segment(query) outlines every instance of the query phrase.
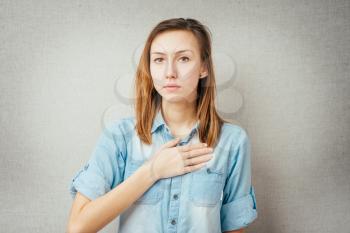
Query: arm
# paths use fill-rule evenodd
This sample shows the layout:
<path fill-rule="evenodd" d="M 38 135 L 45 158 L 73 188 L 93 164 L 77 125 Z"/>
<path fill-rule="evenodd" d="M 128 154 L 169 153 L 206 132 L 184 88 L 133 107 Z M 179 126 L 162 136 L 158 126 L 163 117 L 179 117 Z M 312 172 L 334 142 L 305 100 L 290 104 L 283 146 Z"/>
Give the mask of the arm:
<path fill-rule="evenodd" d="M 221 208 L 221 218 L 222 232 L 243 232 L 243 228 L 247 226 L 257 218 L 257 213 L 254 189 L 251 182 L 251 149 L 249 137 L 243 129 L 236 144 L 232 144 L 230 152 L 230 159 L 228 163 L 229 168 L 228 170 L 228 174 L 223 192 L 223 204 Z"/>
<path fill-rule="evenodd" d="M 153 179 L 150 173 L 149 164 L 144 164 L 133 174 L 127 179 L 112 190 L 104 195 L 92 201 L 78 192 L 71 209 L 67 228 L 67 232 L 72 233 L 85 232 L 83 233 L 96 232 L 101 229 L 110 222 L 131 205 L 149 188 L 157 181 Z"/>

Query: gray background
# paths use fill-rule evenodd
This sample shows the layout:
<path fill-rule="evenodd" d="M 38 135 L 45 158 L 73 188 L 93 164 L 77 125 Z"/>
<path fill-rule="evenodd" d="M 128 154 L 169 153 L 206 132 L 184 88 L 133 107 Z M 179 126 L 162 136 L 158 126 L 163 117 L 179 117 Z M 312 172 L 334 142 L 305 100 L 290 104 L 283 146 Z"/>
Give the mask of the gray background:
<path fill-rule="evenodd" d="M 193 17 L 208 25 L 213 34 L 213 46 L 217 55 L 215 61 L 219 85 L 227 78 L 234 80 L 234 84 L 218 93 L 219 109 L 247 130 L 252 140 L 252 160 L 253 182 L 257 197 L 258 219 L 248 227 L 247 232 L 272 233 L 303 233 L 350 232 L 350 126 L 350 83 L 349 79 L 350 37 L 350 1 L 153 1 L 0 1 L 0 101 L 1 143 L 0 222 L 1 232 L 64 232 L 72 200 L 68 190 L 71 178 L 89 157 L 104 124 L 109 121 L 130 114 L 132 110 L 116 93 L 128 97 L 134 70 L 133 61 L 137 60 L 137 52 L 153 26 L 161 20 L 173 17 Z M 102 232 L 115 232 L 117 221 L 113 221 Z"/>

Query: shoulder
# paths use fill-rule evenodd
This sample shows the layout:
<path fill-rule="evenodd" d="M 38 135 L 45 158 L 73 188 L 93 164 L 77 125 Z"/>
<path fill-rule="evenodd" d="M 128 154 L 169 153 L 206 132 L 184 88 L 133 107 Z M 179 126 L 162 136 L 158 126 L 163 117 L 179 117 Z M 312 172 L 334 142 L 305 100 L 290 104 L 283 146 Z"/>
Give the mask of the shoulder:
<path fill-rule="evenodd" d="M 228 136 L 234 139 L 241 139 L 245 137 L 248 137 L 248 133 L 247 133 L 246 129 L 245 129 L 241 126 L 228 122 L 224 122 L 221 129 L 223 131 L 221 132 L 224 136 Z"/>
<path fill-rule="evenodd" d="M 132 136 L 135 131 L 135 117 L 133 116 L 129 116 L 117 119 L 116 119 L 105 124 L 103 128 L 103 132 L 109 134 L 113 135 L 115 137 L 121 136 L 125 137 Z"/>
<path fill-rule="evenodd" d="M 221 129 L 221 138 L 225 141 L 230 143 L 232 149 L 236 148 L 241 144 L 249 140 L 249 137 L 246 129 L 245 129 L 241 126 L 228 122 L 224 122 Z"/>
<path fill-rule="evenodd" d="M 223 147 L 229 152 L 228 162 L 228 166 L 230 166 L 230 169 L 234 169 L 235 165 L 238 161 L 238 166 L 236 167 L 240 167 L 243 166 L 243 163 L 250 163 L 250 152 L 251 154 L 250 140 L 247 131 L 242 127 L 238 125 L 230 123 L 224 123 L 223 127 L 222 127 L 224 138 L 225 138 Z"/>

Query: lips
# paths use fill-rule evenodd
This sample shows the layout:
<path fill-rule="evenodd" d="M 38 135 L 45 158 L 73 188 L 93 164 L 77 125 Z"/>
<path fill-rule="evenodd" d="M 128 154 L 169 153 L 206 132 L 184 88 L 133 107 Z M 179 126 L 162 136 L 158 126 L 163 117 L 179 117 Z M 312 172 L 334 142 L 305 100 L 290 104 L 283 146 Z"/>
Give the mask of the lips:
<path fill-rule="evenodd" d="M 165 88 L 168 87 L 181 87 L 179 85 L 173 84 L 169 84 L 164 86 Z"/>
<path fill-rule="evenodd" d="M 168 84 L 164 86 L 164 89 L 169 92 L 173 92 L 179 90 L 180 88 L 180 86 L 176 84 Z"/>

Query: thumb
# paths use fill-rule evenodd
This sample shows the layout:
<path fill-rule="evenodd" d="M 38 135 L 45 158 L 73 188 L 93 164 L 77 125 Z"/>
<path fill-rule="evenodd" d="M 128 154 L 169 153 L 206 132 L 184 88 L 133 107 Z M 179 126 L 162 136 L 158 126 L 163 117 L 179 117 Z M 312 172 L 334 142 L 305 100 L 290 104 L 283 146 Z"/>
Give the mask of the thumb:
<path fill-rule="evenodd" d="M 168 143 L 163 144 L 162 148 L 167 148 L 171 147 L 176 146 L 177 143 L 179 142 L 180 138 L 178 137 L 174 139 L 167 142 Z"/>

